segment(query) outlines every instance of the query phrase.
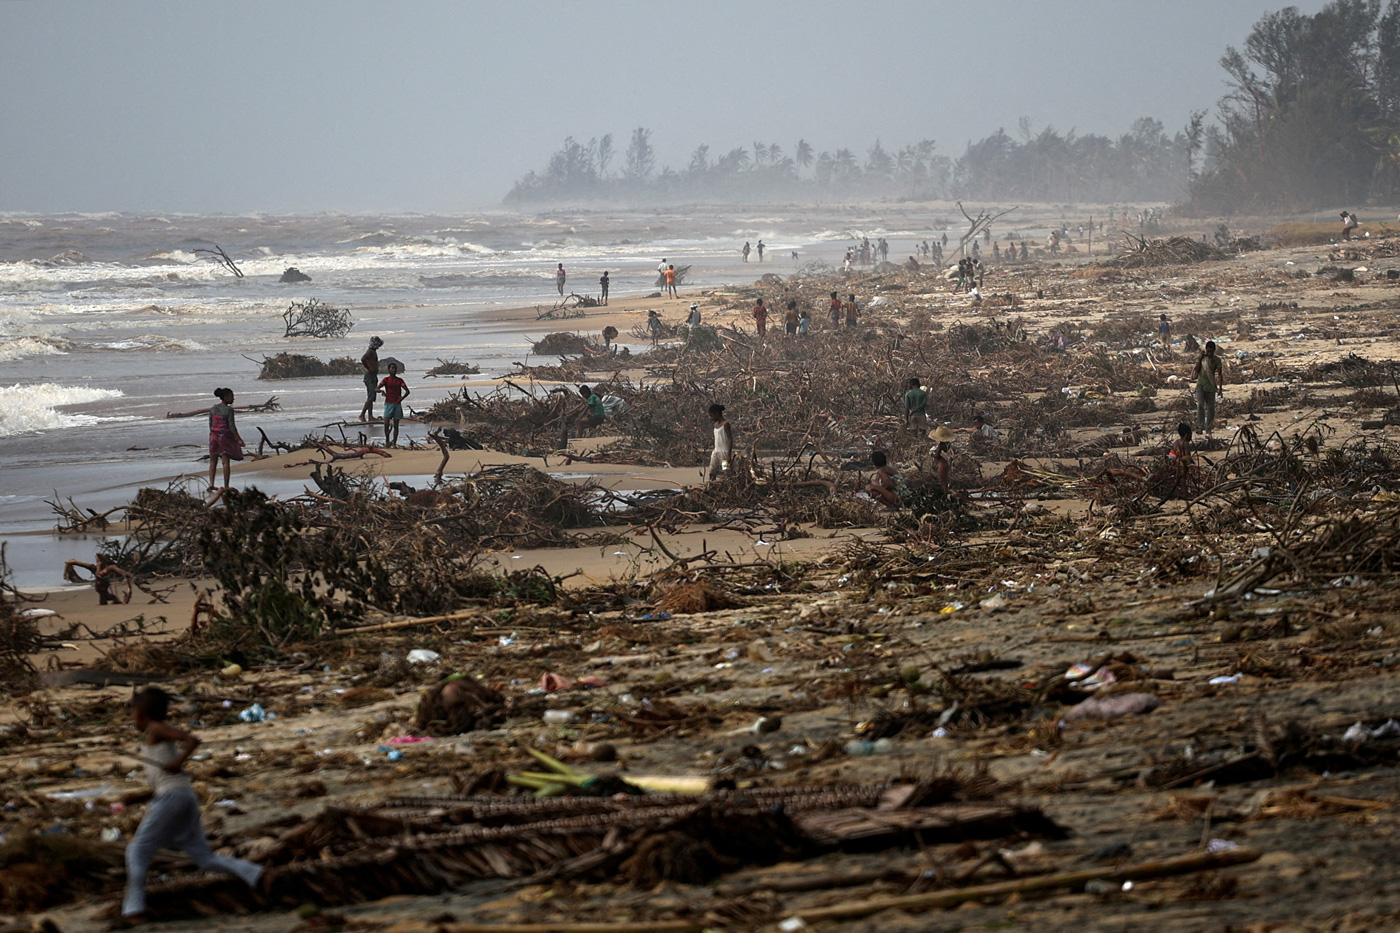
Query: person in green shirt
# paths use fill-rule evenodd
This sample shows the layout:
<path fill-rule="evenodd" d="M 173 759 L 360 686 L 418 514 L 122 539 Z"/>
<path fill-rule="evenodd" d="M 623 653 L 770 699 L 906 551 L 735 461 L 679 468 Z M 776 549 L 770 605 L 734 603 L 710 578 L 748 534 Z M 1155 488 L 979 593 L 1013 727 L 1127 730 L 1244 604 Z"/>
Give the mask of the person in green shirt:
<path fill-rule="evenodd" d="M 908 389 L 904 395 L 905 417 L 906 427 L 912 419 L 921 418 L 928 421 L 927 406 L 928 392 L 921 387 L 919 377 L 910 377 L 908 384 Z"/>
<path fill-rule="evenodd" d="M 606 414 L 602 399 L 595 391 L 586 385 L 578 385 L 580 395 L 586 400 L 586 410 L 584 414 L 589 429 L 598 428 L 605 420 Z"/>
<path fill-rule="evenodd" d="M 1207 341 L 1204 346 L 1204 350 L 1198 358 L 1192 373 L 1194 379 L 1197 399 L 1197 430 L 1207 434 L 1212 434 L 1215 417 L 1216 397 L 1222 397 L 1225 383 L 1222 359 L 1216 355 L 1216 345 L 1214 341 Z"/>

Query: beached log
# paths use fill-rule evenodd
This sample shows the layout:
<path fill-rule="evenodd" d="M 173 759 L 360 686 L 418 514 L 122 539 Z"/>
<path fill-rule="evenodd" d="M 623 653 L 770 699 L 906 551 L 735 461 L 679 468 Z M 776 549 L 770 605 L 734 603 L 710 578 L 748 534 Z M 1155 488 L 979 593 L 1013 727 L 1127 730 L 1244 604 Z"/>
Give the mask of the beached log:
<path fill-rule="evenodd" d="M 886 897 L 795 911 L 793 915 L 809 923 L 830 920 L 845 920 L 868 916 L 889 909 L 911 911 L 953 907 L 966 902 L 1064 889 L 1078 889 L 1093 880 L 1138 881 L 1213 870 L 1257 861 L 1264 854 L 1257 848 L 1241 847 L 1218 852 L 1199 852 L 1122 867 L 1101 867 L 930 893 L 895 897 Z"/>
<path fill-rule="evenodd" d="M 264 413 L 282 410 L 277 396 L 272 396 L 263 403 L 233 406 L 233 411 Z M 167 412 L 165 418 L 185 418 L 196 417 L 209 414 L 211 408 L 204 408 L 186 412 Z"/>
<path fill-rule="evenodd" d="M 989 228 L 992 222 L 1019 208 L 1019 205 L 1009 209 L 993 214 L 985 210 L 980 211 L 976 219 L 968 214 L 961 201 L 957 201 L 957 205 L 960 211 L 970 224 L 968 232 L 962 235 L 959 241 L 958 250 L 959 254 L 964 254 L 967 244 Z"/>

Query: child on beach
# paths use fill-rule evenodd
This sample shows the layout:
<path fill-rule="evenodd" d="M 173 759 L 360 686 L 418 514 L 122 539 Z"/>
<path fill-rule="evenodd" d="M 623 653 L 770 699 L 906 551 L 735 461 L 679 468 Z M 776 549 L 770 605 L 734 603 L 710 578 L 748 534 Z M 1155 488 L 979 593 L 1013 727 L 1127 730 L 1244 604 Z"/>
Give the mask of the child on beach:
<path fill-rule="evenodd" d="M 853 328 L 857 326 L 858 309 L 858 305 L 854 294 L 850 294 L 844 307 L 846 327 Z"/>
<path fill-rule="evenodd" d="M 390 447 L 396 447 L 399 434 L 399 423 L 403 416 L 402 401 L 411 394 L 405 382 L 397 374 L 397 364 L 390 362 L 388 366 L 388 375 L 378 384 L 378 389 L 383 392 L 385 403 L 383 413 L 386 445 Z"/>
<path fill-rule="evenodd" d="M 810 330 L 811 320 L 809 311 L 804 307 L 800 314 L 798 325 L 798 336 L 807 336 Z"/>
<path fill-rule="evenodd" d="M 566 280 L 566 271 L 560 262 L 557 267 L 556 276 L 556 283 L 558 292 L 560 296 L 564 296 L 564 288 Z"/>
<path fill-rule="evenodd" d="M 786 309 L 784 317 L 785 332 L 787 336 L 796 336 L 798 330 L 799 316 L 797 309 L 797 302 L 789 299 Z"/>
<path fill-rule="evenodd" d="M 132 702 L 132 716 L 135 727 L 143 736 L 138 757 L 145 765 L 146 776 L 155 794 L 141 823 L 126 850 L 127 885 L 122 907 L 122 926 L 134 926 L 145 922 L 145 879 L 154 855 L 161 848 L 176 847 L 187 853 L 201 870 L 232 874 L 252 887 L 258 885 L 264 868 L 250 862 L 213 854 L 201 826 L 199 803 L 188 777 L 181 768 L 200 742 L 200 738 L 166 723 L 170 697 L 159 688 L 147 687 L 135 695 Z"/>
<path fill-rule="evenodd" d="M 724 417 L 725 406 L 717 403 L 709 407 L 708 414 L 714 426 L 714 445 L 710 462 L 709 477 L 712 481 L 730 470 L 733 441 L 732 425 Z"/>
<path fill-rule="evenodd" d="M 873 451 L 870 459 L 876 469 L 871 481 L 864 490 L 877 501 L 892 510 L 902 508 L 902 502 L 897 492 L 896 475 L 888 465 L 887 456 L 883 451 Z"/>
<path fill-rule="evenodd" d="M 752 311 L 752 315 L 756 322 L 757 332 L 760 339 L 764 338 L 766 334 L 766 320 L 768 312 L 765 306 L 762 298 L 758 298 Z"/>
<path fill-rule="evenodd" d="M 217 388 L 213 394 L 221 400 L 209 410 L 209 449 L 210 455 L 209 478 L 209 492 L 214 492 L 217 466 L 222 459 L 224 488 L 230 487 L 231 460 L 242 460 L 244 442 L 237 430 L 233 405 L 235 397 L 230 388 Z"/>
<path fill-rule="evenodd" d="M 1164 313 L 1160 315 L 1158 329 L 1160 339 L 1164 348 L 1170 348 L 1171 344 L 1171 329 L 1169 320 L 1166 314 Z"/>

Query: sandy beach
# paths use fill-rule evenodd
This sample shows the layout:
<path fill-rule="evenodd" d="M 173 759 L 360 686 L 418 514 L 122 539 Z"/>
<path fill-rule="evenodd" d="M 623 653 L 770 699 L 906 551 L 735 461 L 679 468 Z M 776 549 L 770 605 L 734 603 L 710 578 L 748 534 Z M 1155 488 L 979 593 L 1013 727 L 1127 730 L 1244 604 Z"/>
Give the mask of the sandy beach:
<path fill-rule="evenodd" d="M 180 713 L 206 741 L 192 770 L 217 847 L 279 866 L 270 908 L 202 879 L 157 888 L 164 929 L 310 929 L 314 912 L 329 929 L 418 931 L 633 923 L 659 929 L 769 929 L 791 915 L 823 929 L 925 929 L 952 921 L 924 905 L 879 901 L 925 891 L 1036 879 L 1099 864 L 1123 870 L 1182 856 L 1199 860 L 1187 875 L 1109 874 L 1110 887 L 1066 883 L 1046 896 L 971 895 L 956 917 L 960 926 L 1095 930 L 1106 921 L 1141 930 L 1386 928 L 1400 913 L 1400 893 L 1373 875 L 1395 829 L 1395 742 L 1340 740 L 1352 723 L 1381 726 L 1400 698 L 1394 578 L 1400 391 L 1387 380 L 1400 301 L 1395 240 L 1378 238 L 1353 252 L 1324 242 L 1137 269 L 1072 260 L 991 269 L 975 304 L 938 274 L 866 273 L 842 281 L 870 306 L 861 336 L 816 331 L 825 363 L 770 332 L 767 346 L 752 341 L 751 297 L 775 284 L 684 290 L 679 299 L 628 298 L 563 321 L 537 321 L 535 308 L 494 312 L 489 324 L 527 333 L 629 331 L 654 307 L 672 324 L 697 300 L 706 322 L 737 332 L 714 357 L 642 356 L 624 374 L 636 418 L 653 418 L 640 396 L 727 366 L 751 392 L 722 384 L 735 412 L 786 438 L 796 424 L 828 424 L 827 405 L 752 391 L 850 359 L 869 373 L 883 411 L 842 411 L 848 426 L 817 435 L 825 457 L 773 454 L 727 488 L 704 485 L 704 396 L 669 419 L 696 437 L 670 447 L 696 463 L 592 462 L 624 449 L 607 429 L 536 457 L 491 450 L 452 450 L 444 474 L 465 502 L 472 484 L 523 467 L 573 488 L 680 494 L 678 511 L 569 533 L 615 535 L 604 546 L 491 548 L 474 567 L 504 579 L 523 569 L 562 581 L 552 600 L 493 593 L 427 619 L 379 611 L 355 621 L 376 629 L 294 643 L 237 661 L 186 638 L 196 590 L 182 582 L 163 603 L 98 607 L 90 589 L 48 595 L 46 631 L 78 623 L 97 632 L 141 614 L 168 620 L 151 637 L 110 639 L 32 656 L 40 669 L 75 662 L 156 674 L 188 703 Z M 590 772 L 732 780 L 756 793 L 881 785 L 904 774 L 943 789 L 933 801 L 889 809 L 882 832 L 831 821 L 831 842 L 733 859 L 704 827 L 667 823 L 671 848 L 706 839 L 727 867 L 708 877 L 638 852 L 648 828 L 578 845 L 625 854 L 604 874 L 471 867 L 452 839 L 484 847 L 487 817 L 450 817 L 506 774 L 538 769 L 526 745 Z M 132 686 L 48 686 L 4 708 L 0 778 L 16 805 L 5 817 L 6 836 L 57 823 L 114 866 L 140 812 L 111 806 L 142 783 L 119 751 L 131 742 L 114 710 Z M 1198 476 L 1188 493 L 1159 485 L 1175 423 L 1193 420 L 1187 326 L 1219 341 L 1228 377 L 1214 433 L 1195 437 Z M 953 498 L 934 495 L 924 430 L 904 427 L 895 392 L 920 353 L 941 354 L 928 380 L 957 404 Z M 500 694 L 476 729 L 427 731 L 416 718 L 432 686 L 455 670 Z M 883 513 L 855 490 L 870 469 L 840 469 L 879 436 L 920 508 Z M 377 489 L 392 479 L 432 477 L 442 456 L 431 447 L 339 463 Z M 120 873 L 114 869 L 47 913 L 64 931 L 98 929 Z M 313 450 L 238 464 L 239 481 L 311 482 Z M 1062 453 L 1037 457 L 972 435 L 971 411 L 988 411 L 1006 434 Z M 948 819 L 989 819 L 1003 805 L 1054 823 L 947 832 Z M 351 875 L 357 856 L 455 879 L 432 892 L 398 869 Z M 1144 696 L 1150 714 L 1089 716 L 1093 704 Z M 498 850 L 507 861 L 549 848 L 545 828 L 530 842 Z M 1173 321 L 1173 349 L 1154 348 L 1159 314 Z M 295 841 L 314 827 L 327 841 L 314 859 Z M 919 839 L 883 833 L 898 820 L 922 820 Z M 397 849 L 384 856 L 375 819 L 392 821 Z M 457 513 L 424 511 L 415 536 Z M 876 905 L 841 922 L 821 911 Z M 1054 333 L 1075 335 L 1064 353 L 1046 346 Z M 276 718 L 239 722 L 254 702 Z M 468 434 L 489 412 L 452 421 Z M 569 369 L 600 382 L 615 369 Z M 195 918 L 198 903 L 219 904 L 216 916 Z M 1229 851 L 1237 866 L 1199 861 Z M 800 506 L 820 518 L 789 522 Z M 796 488 L 810 474 L 830 486 Z M 436 657 L 405 664 L 415 648 Z"/>

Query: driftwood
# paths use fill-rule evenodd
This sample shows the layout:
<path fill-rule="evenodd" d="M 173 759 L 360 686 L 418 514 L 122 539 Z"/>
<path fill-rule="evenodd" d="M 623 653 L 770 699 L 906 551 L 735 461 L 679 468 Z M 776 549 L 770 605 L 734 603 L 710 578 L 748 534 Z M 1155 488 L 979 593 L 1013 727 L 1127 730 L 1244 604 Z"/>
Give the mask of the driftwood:
<path fill-rule="evenodd" d="M 233 411 L 252 412 L 261 413 L 279 411 L 281 406 L 277 396 L 272 396 L 263 403 L 233 406 Z M 165 418 L 188 418 L 206 415 L 211 411 L 209 407 L 186 412 L 167 412 Z"/>
<path fill-rule="evenodd" d="M 66 560 L 63 573 L 64 581 L 72 583 L 92 583 L 99 598 L 99 604 L 104 606 L 110 603 L 130 604 L 133 587 L 133 576 L 126 570 L 100 558 L 97 563 L 89 563 L 73 559 Z M 126 585 L 125 593 L 120 599 L 112 590 L 112 577 L 121 579 Z M 85 580 L 78 575 L 78 569 L 85 570 L 94 575 L 91 581 Z"/>
<path fill-rule="evenodd" d="M 284 337 L 340 338 L 348 333 L 354 326 L 348 309 L 335 308 L 313 298 L 303 302 L 293 301 L 283 315 L 285 325 Z"/>
<path fill-rule="evenodd" d="M 1018 206 L 993 214 L 985 210 L 980 211 L 976 219 L 968 214 L 961 201 L 957 201 L 957 205 L 960 211 L 970 224 L 968 231 L 960 237 L 958 251 L 960 255 L 965 253 L 967 244 L 973 240 L 985 230 L 989 229 L 993 221 L 1019 208 Z"/>
<path fill-rule="evenodd" d="M 1242 847 L 1218 852 L 1201 852 L 1122 867 L 1099 867 L 958 889 L 904 896 L 879 898 L 795 911 L 793 915 L 809 923 L 827 920 L 845 920 L 868 916 L 888 909 L 915 910 L 953 907 L 967 902 L 1062 889 L 1077 889 L 1094 880 L 1137 881 L 1212 870 L 1257 861 L 1262 855 L 1261 849 Z"/>
<path fill-rule="evenodd" d="M 244 277 L 244 273 L 222 248 L 215 244 L 214 249 L 198 248 L 193 251 L 197 254 L 204 254 L 232 272 L 238 278 Z"/>
<path fill-rule="evenodd" d="M 382 448 L 371 445 L 360 446 L 341 451 L 336 449 L 330 444 L 323 442 L 314 442 L 311 446 L 327 456 L 332 461 L 362 459 L 371 454 L 385 458 L 391 458 L 392 454 Z M 323 465 L 328 461 L 307 460 L 293 463 L 284 464 L 284 468 L 296 467 L 310 465 Z"/>

